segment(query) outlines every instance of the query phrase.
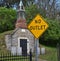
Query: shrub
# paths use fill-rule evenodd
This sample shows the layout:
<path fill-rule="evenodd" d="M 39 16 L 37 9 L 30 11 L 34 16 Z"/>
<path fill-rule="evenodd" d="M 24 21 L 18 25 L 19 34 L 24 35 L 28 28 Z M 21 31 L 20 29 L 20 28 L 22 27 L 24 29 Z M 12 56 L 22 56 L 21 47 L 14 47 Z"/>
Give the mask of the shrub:
<path fill-rule="evenodd" d="M 14 29 L 14 25 L 16 18 L 16 11 L 10 8 L 11 9 L 3 8 L 5 7 L 0 7 L 0 32 L 4 32 L 5 31 Z"/>
<path fill-rule="evenodd" d="M 48 23 L 49 27 L 46 31 L 40 38 L 41 41 L 39 42 L 44 44 L 56 46 L 56 44 L 60 42 L 59 38 L 60 40 L 60 21 L 56 20 L 54 20 L 46 19 L 46 20 Z"/>

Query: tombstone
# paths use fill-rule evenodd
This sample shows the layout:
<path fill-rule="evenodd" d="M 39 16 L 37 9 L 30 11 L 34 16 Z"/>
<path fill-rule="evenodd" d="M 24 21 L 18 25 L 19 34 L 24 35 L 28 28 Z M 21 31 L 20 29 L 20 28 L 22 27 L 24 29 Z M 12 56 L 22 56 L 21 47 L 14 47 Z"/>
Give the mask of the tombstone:
<path fill-rule="evenodd" d="M 16 49 L 17 51 L 16 47 L 12 46 L 14 47 L 11 47 L 11 53 L 12 55 L 16 55 L 16 51 L 17 53 Z"/>
<path fill-rule="evenodd" d="M 40 48 L 38 46 L 37 50 L 37 54 L 40 55 Z"/>
<path fill-rule="evenodd" d="M 17 55 L 22 55 L 22 48 L 21 47 L 17 47 Z"/>
<path fill-rule="evenodd" d="M 45 48 L 41 48 L 41 54 L 45 54 Z"/>

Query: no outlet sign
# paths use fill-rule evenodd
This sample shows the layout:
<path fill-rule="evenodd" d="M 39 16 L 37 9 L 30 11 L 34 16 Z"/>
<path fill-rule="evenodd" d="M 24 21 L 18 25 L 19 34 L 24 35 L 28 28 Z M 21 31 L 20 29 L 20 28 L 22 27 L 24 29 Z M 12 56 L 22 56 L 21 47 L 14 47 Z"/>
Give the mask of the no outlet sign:
<path fill-rule="evenodd" d="M 36 38 L 40 38 L 38 37 L 40 36 L 44 33 L 42 32 L 46 32 L 45 31 L 48 27 L 48 25 L 40 15 L 39 14 L 28 24 L 28 28 Z"/>

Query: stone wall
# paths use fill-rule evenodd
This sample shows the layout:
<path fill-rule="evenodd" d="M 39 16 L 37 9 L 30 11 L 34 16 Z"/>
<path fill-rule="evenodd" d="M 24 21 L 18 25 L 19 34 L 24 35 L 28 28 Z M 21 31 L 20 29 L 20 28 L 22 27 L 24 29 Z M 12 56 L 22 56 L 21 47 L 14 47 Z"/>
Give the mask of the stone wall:
<path fill-rule="evenodd" d="M 8 50 L 11 50 L 11 35 L 6 35 L 5 38 L 6 46 Z"/>
<path fill-rule="evenodd" d="M 30 31 L 26 29 L 25 28 L 25 32 L 22 32 L 21 29 L 17 30 L 12 36 L 12 46 L 18 46 L 18 38 L 21 37 L 25 37 L 29 39 L 29 46 L 32 50 L 33 52 L 34 50 L 34 37 Z"/>
<path fill-rule="evenodd" d="M 12 47 L 14 47 L 18 48 L 18 38 L 21 37 L 25 37 L 29 39 L 29 49 L 32 49 L 32 52 L 34 52 L 34 45 L 35 47 L 34 43 L 35 45 L 34 37 L 30 31 L 26 29 L 23 29 L 26 31 L 22 31 L 22 29 L 18 28 L 20 29 L 14 30 L 13 34 L 9 35 L 6 35 L 5 37 L 6 45 L 8 50 L 11 50 Z M 15 53 L 19 54 L 17 52 Z M 15 50 L 17 51 L 17 49 Z"/>

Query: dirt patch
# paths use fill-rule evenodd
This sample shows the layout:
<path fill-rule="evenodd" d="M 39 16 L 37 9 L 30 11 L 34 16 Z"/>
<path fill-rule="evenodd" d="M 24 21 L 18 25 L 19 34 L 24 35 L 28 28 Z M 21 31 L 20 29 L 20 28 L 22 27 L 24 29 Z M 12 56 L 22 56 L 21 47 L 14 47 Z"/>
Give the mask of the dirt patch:
<path fill-rule="evenodd" d="M 38 58 L 38 61 L 48 61 L 46 60 L 45 60 Z M 35 58 L 32 58 L 33 61 L 35 61 Z"/>

